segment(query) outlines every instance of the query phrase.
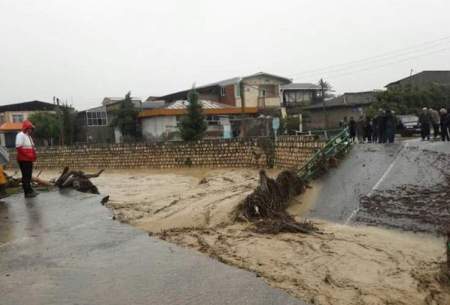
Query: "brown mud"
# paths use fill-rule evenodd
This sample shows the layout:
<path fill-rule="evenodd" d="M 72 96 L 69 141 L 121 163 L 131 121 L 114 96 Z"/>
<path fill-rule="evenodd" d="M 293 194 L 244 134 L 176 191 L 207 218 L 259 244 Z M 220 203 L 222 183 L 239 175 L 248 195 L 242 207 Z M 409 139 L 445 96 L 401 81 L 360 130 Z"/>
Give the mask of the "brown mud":
<path fill-rule="evenodd" d="M 381 226 L 416 232 L 427 232 L 439 235 L 445 234 L 450 221 L 450 155 L 428 151 L 424 151 L 425 155 L 431 155 L 433 162 L 427 165 L 440 173 L 442 182 L 430 186 L 410 184 L 398 186 L 391 189 L 376 191 L 369 196 L 364 196 L 360 198 L 360 209 L 356 217 L 356 222 L 376 226 Z"/>
<path fill-rule="evenodd" d="M 184 247 L 195 249 L 225 263 L 254 272 L 256 276 L 263 278 L 270 286 L 282 289 L 310 304 L 331 305 L 374 305 L 389 304 L 412 305 L 450 305 L 450 286 L 442 271 L 445 255 L 444 238 L 425 234 L 394 231 L 374 227 L 341 225 L 314 220 L 310 223 L 318 230 L 307 234 L 297 233 L 259 234 L 254 224 L 249 222 L 235 222 L 236 209 L 259 184 L 257 170 L 202 170 L 159 171 L 155 170 L 107 171 L 95 180 L 101 193 L 110 195 L 107 206 L 112 209 L 116 219 L 143 229 L 151 235 Z M 291 200 L 287 210 L 294 215 L 297 221 L 304 222 L 301 216 L 308 210 L 304 207 L 313 207 L 315 197 L 321 185 L 314 185 L 303 194 Z M 269 177 L 277 176 L 278 172 L 268 172 Z M 54 173 L 45 173 L 55 177 Z"/>

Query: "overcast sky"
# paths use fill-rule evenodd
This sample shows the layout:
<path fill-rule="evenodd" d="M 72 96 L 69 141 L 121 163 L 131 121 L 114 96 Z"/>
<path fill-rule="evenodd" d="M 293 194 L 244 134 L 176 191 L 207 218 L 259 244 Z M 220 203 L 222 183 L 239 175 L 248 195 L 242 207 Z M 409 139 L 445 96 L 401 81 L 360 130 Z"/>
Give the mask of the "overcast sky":
<path fill-rule="evenodd" d="M 99 105 L 104 96 L 122 96 L 131 89 L 133 96 L 161 95 L 191 87 L 194 82 L 199 85 L 236 76 L 243 76 L 261 71 L 292 78 L 297 82 L 316 82 L 323 76 L 338 93 L 382 88 L 387 83 L 409 75 L 410 70 L 450 70 L 450 0 L 297 0 L 259 1 L 167 0 L 0 0 L 0 105 L 36 99 L 50 101 L 55 95 L 72 102 L 78 110 Z"/>

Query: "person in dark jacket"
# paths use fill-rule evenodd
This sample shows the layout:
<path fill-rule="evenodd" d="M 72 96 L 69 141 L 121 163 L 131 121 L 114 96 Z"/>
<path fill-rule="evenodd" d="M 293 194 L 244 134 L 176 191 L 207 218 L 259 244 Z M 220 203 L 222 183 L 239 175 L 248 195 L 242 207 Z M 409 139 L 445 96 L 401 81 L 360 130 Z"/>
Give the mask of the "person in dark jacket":
<path fill-rule="evenodd" d="M 371 118 L 370 117 L 366 117 L 364 123 L 364 136 L 363 141 L 368 142 L 366 143 L 370 143 L 372 142 L 372 138 L 373 130 L 372 125 L 373 123 Z"/>
<path fill-rule="evenodd" d="M 380 113 L 378 119 L 378 142 L 381 143 L 386 143 L 386 112 L 384 109 L 380 109 Z"/>
<path fill-rule="evenodd" d="M 450 116 L 445 108 L 443 108 L 439 110 L 440 116 L 440 122 L 441 140 L 444 141 L 450 141 Z"/>
<path fill-rule="evenodd" d="M 378 143 L 378 133 L 379 135 L 378 128 L 378 116 L 375 116 L 372 120 L 372 143 Z"/>
<path fill-rule="evenodd" d="M 364 117 L 362 114 L 356 122 L 356 134 L 358 141 L 358 143 L 363 143 L 364 141 L 364 124 L 365 122 Z"/>
<path fill-rule="evenodd" d="M 424 139 L 430 140 L 430 133 L 431 117 L 427 108 L 425 106 L 422 110 L 422 112 L 419 117 L 419 124 L 420 122 L 422 140 L 426 140 Z"/>
<path fill-rule="evenodd" d="M 387 110 L 386 112 L 385 119 L 385 133 L 386 141 L 384 142 L 393 143 L 394 143 L 395 138 L 396 126 L 396 119 L 393 112 L 391 110 Z"/>
<path fill-rule="evenodd" d="M 350 136 L 352 142 L 355 142 L 356 132 L 356 122 L 353 117 L 351 117 L 348 126 L 349 126 L 349 130 Z"/>
<path fill-rule="evenodd" d="M 383 130 L 381 130 L 382 125 L 383 109 L 380 108 L 378 113 L 373 120 L 373 142 L 376 143 L 382 143 L 382 138 Z"/>

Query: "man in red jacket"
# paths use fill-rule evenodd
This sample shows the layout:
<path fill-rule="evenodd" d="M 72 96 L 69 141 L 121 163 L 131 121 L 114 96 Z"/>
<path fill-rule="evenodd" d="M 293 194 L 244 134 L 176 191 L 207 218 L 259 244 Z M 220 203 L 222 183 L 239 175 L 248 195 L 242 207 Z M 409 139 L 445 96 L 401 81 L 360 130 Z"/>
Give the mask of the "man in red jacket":
<path fill-rule="evenodd" d="M 23 123 L 21 132 L 17 134 L 16 139 L 17 160 L 21 170 L 22 176 L 22 184 L 26 198 L 30 198 L 35 197 L 38 195 L 32 188 L 31 184 L 32 180 L 33 162 L 36 161 L 36 152 L 33 140 L 32 139 L 31 134 L 34 128 L 32 124 L 29 120 L 25 120 Z"/>

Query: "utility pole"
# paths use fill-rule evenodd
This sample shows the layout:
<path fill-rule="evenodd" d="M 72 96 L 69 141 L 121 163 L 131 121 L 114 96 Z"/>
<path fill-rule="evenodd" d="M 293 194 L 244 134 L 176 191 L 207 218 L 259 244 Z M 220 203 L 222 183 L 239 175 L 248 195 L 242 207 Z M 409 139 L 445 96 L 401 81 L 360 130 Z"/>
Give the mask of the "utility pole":
<path fill-rule="evenodd" d="M 62 113 L 60 103 L 60 99 L 56 97 L 53 97 L 54 104 L 55 102 L 57 106 L 57 108 L 56 109 L 59 128 L 60 130 L 59 144 L 60 146 L 64 146 L 64 127 Z"/>
<path fill-rule="evenodd" d="M 325 128 L 323 129 L 328 129 L 328 116 L 325 103 L 325 92 L 327 88 L 324 87 L 326 87 L 326 83 L 322 80 L 324 79 L 320 79 L 319 83 L 321 88 L 321 94 L 323 111 L 324 119 L 324 124 Z"/>

